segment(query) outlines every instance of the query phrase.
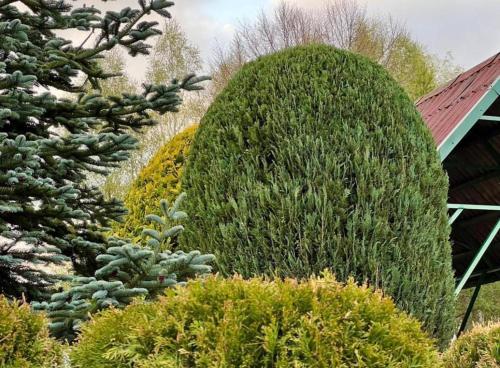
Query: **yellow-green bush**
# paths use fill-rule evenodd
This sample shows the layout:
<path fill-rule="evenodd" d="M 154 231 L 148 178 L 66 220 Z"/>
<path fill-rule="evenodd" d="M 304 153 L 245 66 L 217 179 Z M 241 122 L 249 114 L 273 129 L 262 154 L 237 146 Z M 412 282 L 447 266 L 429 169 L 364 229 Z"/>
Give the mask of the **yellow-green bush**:
<path fill-rule="evenodd" d="M 42 367 L 47 368 L 54 367 L 58 367 L 61 359 L 61 346 L 55 341 L 49 338 L 47 327 L 48 322 L 42 314 L 32 312 L 28 304 L 15 301 L 10 301 L 5 297 L 0 294 L 0 367 L 5 368 L 29 368 Z"/>
<path fill-rule="evenodd" d="M 125 197 L 125 205 L 129 212 L 125 217 L 123 223 L 116 223 L 113 229 L 113 233 L 117 236 L 134 238 L 140 236 L 145 216 L 149 214 L 159 214 L 158 202 L 162 199 L 167 199 L 171 204 L 181 192 L 180 185 L 180 181 L 189 150 L 198 125 L 192 125 L 175 136 L 154 155 L 148 164 L 145 166 L 131 186 Z"/>
<path fill-rule="evenodd" d="M 500 322 L 483 325 L 477 325 L 470 331 L 466 333 L 452 343 L 450 347 L 443 356 L 444 364 L 445 368 L 496 368 L 500 367 Z"/>
<path fill-rule="evenodd" d="M 322 277 L 299 283 L 291 278 L 283 281 L 244 280 L 240 278 L 222 279 L 216 277 L 190 282 L 187 287 L 170 290 L 155 303 L 136 302 L 123 310 L 107 310 L 83 326 L 79 342 L 73 350 L 71 356 L 73 368 L 178 367 L 211 367 L 215 368 L 244 367 L 381 367 L 439 367 L 438 354 L 431 339 L 421 330 L 419 322 L 397 309 L 391 300 L 364 286 L 360 287 L 350 281 L 345 285 L 338 283 L 329 273 Z"/>

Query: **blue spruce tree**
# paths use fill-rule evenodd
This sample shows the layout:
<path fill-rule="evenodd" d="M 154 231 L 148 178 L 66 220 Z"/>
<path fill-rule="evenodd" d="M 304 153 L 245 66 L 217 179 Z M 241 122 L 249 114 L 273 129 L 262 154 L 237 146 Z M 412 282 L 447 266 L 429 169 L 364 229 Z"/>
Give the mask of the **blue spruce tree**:
<path fill-rule="evenodd" d="M 100 82 L 116 75 L 106 73 L 98 64 L 104 51 L 123 46 L 133 56 L 148 53 L 147 39 L 160 33 L 156 23 L 145 19 L 148 14 L 156 13 L 165 18 L 171 17 L 167 9 L 174 3 L 164 0 L 140 0 L 136 9 L 126 8 L 118 12 L 109 11 L 104 14 L 94 7 L 73 8 L 71 2 L 63 0 L 0 0 L 0 293 L 15 297 L 42 298 L 59 278 L 43 270 L 39 265 L 70 263 L 74 272 L 83 277 L 93 277 L 99 266 L 96 257 L 111 246 L 103 231 L 114 220 L 118 220 L 126 212 L 120 200 L 105 200 L 99 189 L 86 183 L 86 176 L 90 172 L 104 175 L 128 158 L 129 152 L 136 147 L 137 141 L 127 133 L 132 129 L 136 131 L 155 123 L 150 116 L 151 112 L 164 113 L 175 112 L 181 101 L 180 90 L 200 90 L 199 82 L 207 78 L 190 75 L 181 81 L 175 80 L 169 85 L 144 85 L 142 93 L 108 97 L 100 95 Z M 78 46 L 59 36 L 61 30 L 89 31 L 88 41 Z M 62 94 L 73 94 L 74 98 L 61 98 Z"/>
<path fill-rule="evenodd" d="M 49 327 L 52 335 L 71 342 L 76 336 L 82 322 L 88 319 L 90 315 L 98 311 L 112 306 L 122 308 L 129 304 L 134 297 L 141 296 L 147 299 L 153 299 L 166 288 L 184 285 L 187 279 L 210 273 L 213 269 L 210 265 L 216 258 L 211 254 L 202 254 L 198 251 L 184 252 L 180 250 L 175 250 L 176 238 L 185 228 L 178 222 L 187 217 L 186 213 L 179 210 L 179 206 L 186 194 L 182 193 L 170 208 L 166 200 L 160 200 L 161 216 L 151 214 L 145 217 L 154 226 L 143 230 L 143 235 L 147 240 L 146 246 L 140 246 L 118 238 L 109 238 L 110 247 L 96 259 L 100 266 L 93 277 L 74 277 L 69 288 L 53 294 L 49 302 L 33 303 L 34 309 L 45 310 L 51 321 Z"/>

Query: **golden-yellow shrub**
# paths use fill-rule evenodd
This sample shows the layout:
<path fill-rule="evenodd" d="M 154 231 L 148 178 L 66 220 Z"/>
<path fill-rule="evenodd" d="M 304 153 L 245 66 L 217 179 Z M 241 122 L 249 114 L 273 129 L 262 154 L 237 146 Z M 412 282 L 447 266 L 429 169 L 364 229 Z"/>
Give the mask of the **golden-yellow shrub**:
<path fill-rule="evenodd" d="M 432 340 L 420 329 L 420 323 L 397 309 L 392 301 L 366 287 L 359 287 L 351 281 L 344 285 L 334 280 L 330 273 L 321 278 L 315 278 L 300 283 L 292 279 L 269 281 L 258 278 L 247 280 L 239 278 L 222 279 L 215 277 L 189 282 L 187 286 L 168 290 L 165 296 L 153 303 L 138 301 L 122 310 L 114 309 L 105 311 L 83 326 L 79 341 L 71 354 L 72 367 L 77 368 L 157 368 L 162 367 L 233 368 L 298 367 L 319 368 L 342 367 L 399 368 L 440 368 L 439 357 Z"/>
<path fill-rule="evenodd" d="M 142 228 L 145 223 L 145 216 L 149 214 L 159 214 L 158 202 L 162 199 L 167 199 L 171 204 L 181 192 L 180 185 L 180 181 L 191 145 L 195 133 L 197 129 L 197 125 L 192 125 L 175 136 L 157 152 L 146 166 L 144 167 L 126 195 L 124 201 L 129 213 L 125 217 L 123 223 L 116 223 L 113 229 L 113 234 L 117 236 L 124 237 L 135 238 L 141 235 Z"/>
<path fill-rule="evenodd" d="M 443 355 L 444 365 L 445 368 L 495 368 L 500 367 L 500 322 L 483 325 L 477 325 L 471 331 L 467 332 L 457 339 Z"/>
<path fill-rule="evenodd" d="M 11 301 L 2 295 L 0 295 L 0 367 L 5 368 L 37 368 L 41 367 L 48 368 L 59 367 L 61 363 L 62 349 L 61 345 L 57 342 L 49 337 L 47 326 L 48 322 L 43 314 L 33 312 L 28 304 L 17 301 Z"/>

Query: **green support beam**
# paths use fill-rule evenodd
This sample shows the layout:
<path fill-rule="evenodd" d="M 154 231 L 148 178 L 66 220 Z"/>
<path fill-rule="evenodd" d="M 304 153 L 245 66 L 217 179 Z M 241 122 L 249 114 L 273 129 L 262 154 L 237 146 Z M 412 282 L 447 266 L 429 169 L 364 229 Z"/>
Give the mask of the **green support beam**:
<path fill-rule="evenodd" d="M 484 205 L 464 204 L 453 204 L 451 203 L 446 206 L 450 209 L 454 209 L 473 210 L 494 211 L 499 211 L 500 213 L 500 205 Z"/>
<path fill-rule="evenodd" d="M 484 115 L 479 119 L 481 120 L 485 120 L 489 121 L 500 122 L 500 116 L 494 116 Z"/>
<path fill-rule="evenodd" d="M 444 140 L 439 146 L 438 149 L 442 162 L 447 157 L 464 137 L 477 122 L 479 120 L 483 118 L 485 113 L 488 109 L 496 100 L 500 94 L 500 77 L 492 84 L 488 90 L 464 118 Z"/>
<path fill-rule="evenodd" d="M 490 141 L 490 140 L 494 140 L 498 137 L 500 136 L 500 124 L 494 124 L 492 128 L 489 131 L 488 137 L 481 136 L 477 136 L 474 138 L 468 139 L 465 141 L 461 143 L 461 148 L 462 150 L 470 148 L 479 145 L 483 145 L 485 142 L 485 140 Z M 448 157 L 447 159 L 454 156 L 454 152 L 452 151 Z"/>
<path fill-rule="evenodd" d="M 465 209 L 461 208 L 459 208 L 455 210 L 453 214 L 449 219 L 449 222 L 448 220 L 449 225 L 453 224 L 453 223 L 463 211 Z"/>
<path fill-rule="evenodd" d="M 455 295 L 458 295 L 469 279 L 472 273 L 492 242 L 500 229 L 500 218 L 494 227 L 491 231 L 487 238 L 484 242 L 472 261 L 464 275 L 461 279 L 458 285 L 455 290 Z"/>
<path fill-rule="evenodd" d="M 458 336 L 460 336 L 463 331 L 464 331 L 474 306 L 477 298 L 479 294 L 484 277 L 484 274 L 479 278 L 472 296 L 469 303 L 463 319 L 457 335 Z"/>

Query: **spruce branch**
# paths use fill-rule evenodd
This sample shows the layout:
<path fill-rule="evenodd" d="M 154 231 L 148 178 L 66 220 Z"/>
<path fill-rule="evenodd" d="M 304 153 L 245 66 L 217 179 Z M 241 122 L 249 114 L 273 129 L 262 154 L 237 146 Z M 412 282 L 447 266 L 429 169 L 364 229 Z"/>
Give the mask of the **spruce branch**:
<path fill-rule="evenodd" d="M 122 308 L 129 304 L 134 297 L 140 296 L 151 300 L 166 288 L 184 285 L 187 279 L 210 273 L 212 269 L 210 265 L 216 258 L 210 254 L 201 254 L 198 250 L 185 253 L 180 250 L 173 252 L 171 248 L 172 241 L 185 229 L 177 223 L 187 217 L 187 213 L 178 210 L 186 194 L 182 193 L 170 208 L 166 200 L 160 202 L 162 216 L 152 215 L 145 216 L 147 221 L 158 226 L 159 230 L 151 228 L 143 230 L 143 236 L 149 239 L 145 247 L 138 246 L 125 239 L 109 238 L 109 248 L 95 258 L 101 266 L 92 277 L 74 277 L 69 289 L 52 295 L 50 302 L 33 303 L 33 307 L 38 310 L 45 310 L 51 320 L 50 328 L 54 336 L 71 341 L 77 334 L 81 323 L 88 319 L 90 315 L 100 310 L 111 306 Z"/>

